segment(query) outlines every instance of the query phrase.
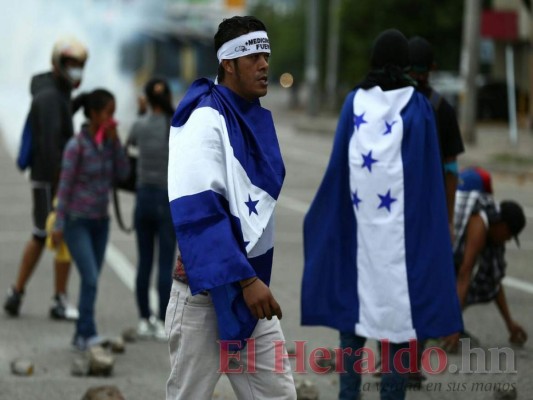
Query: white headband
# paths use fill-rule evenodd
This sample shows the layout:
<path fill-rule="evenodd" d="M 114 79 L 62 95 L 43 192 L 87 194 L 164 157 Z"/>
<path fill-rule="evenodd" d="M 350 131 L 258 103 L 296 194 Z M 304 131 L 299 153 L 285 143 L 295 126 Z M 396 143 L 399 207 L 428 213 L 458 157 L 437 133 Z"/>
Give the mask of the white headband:
<path fill-rule="evenodd" d="M 270 53 L 270 46 L 268 37 L 266 31 L 254 31 L 230 40 L 222 45 L 217 52 L 217 57 L 220 64 L 222 60 L 233 59 L 256 53 Z"/>

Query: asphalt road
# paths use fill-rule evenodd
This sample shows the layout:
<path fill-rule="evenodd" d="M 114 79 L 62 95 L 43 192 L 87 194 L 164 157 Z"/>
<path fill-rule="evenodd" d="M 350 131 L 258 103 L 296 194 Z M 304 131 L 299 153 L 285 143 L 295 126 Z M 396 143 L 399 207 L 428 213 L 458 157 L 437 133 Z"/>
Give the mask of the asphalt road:
<path fill-rule="evenodd" d="M 51 321 L 48 316 L 53 285 L 52 253 L 46 252 L 27 289 L 20 317 L 14 320 L 0 313 L 0 400 L 79 400 L 88 387 L 107 384 L 116 385 L 128 400 L 164 399 L 166 379 L 170 370 L 166 343 L 147 341 L 128 344 L 124 354 L 116 356 L 113 376 L 108 378 L 82 378 L 70 376 L 70 367 L 75 354 L 69 346 L 74 329 L 72 323 Z M 286 111 L 284 93 L 276 92 L 263 103 L 273 109 L 287 172 L 287 176 L 277 211 L 276 241 L 272 289 L 283 309 L 282 323 L 289 350 L 298 341 L 305 341 L 308 352 L 317 347 L 337 347 L 337 332 L 326 328 L 301 327 L 299 323 L 299 300 L 302 271 L 302 219 L 320 181 L 331 150 L 331 136 L 312 132 L 294 122 L 303 118 Z M 496 352 L 508 346 L 506 329 L 493 304 L 472 307 L 465 312 L 466 327 L 480 342 L 468 368 L 467 358 L 452 354 L 448 359 L 448 366 L 443 373 L 430 376 L 421 390 L 410 393 L 409 399 L 492 399 L 497 386 L 515 385 L 519 399 L 533 399 L 533 383 L 530 378 L 533 361 L 530 341 L 522 348 L 510 348 L 512 365 L 499 364 L 499 373 L 481 373 L 480 356 L 495 372 Z M 101 335 L 118 336 L 125 329 L 137 325 L 137 314 L 132 291 L 136 256 L 134 237 L 120 232 L 113 221 L 106 262 L 100 283 L 97 307 L 97 321 Z M 21 253 L 31 228 L 29 186 L 26 178 L 15 169 L 13 161 L 4 148 L 0 146 L 0 251 L 0 291 L 4 292 L 15 278 Z M 507 297 L 513 316 L 533 335 L 531 308 L 533 297 L 533 228 L 533 182 L 507 174 L 495 174 L 494 185 L 498 198 L 513 198 L 525 205 L 529 223 L 521 237 L 522 248 L 518 249 L 512 244 L 508 246 Z M 308 380 L 316 383 L 322 400 L 335 399 L 339 380 L 335 374 L 309 374 L 295 373 L 296 381 Z M 31 359 L 35 365 L 35 373 L 29 377 L 14 376 L 10 370 L 10 361 L 17 358 Z M 379 399 L 374 386 L 380 381 L 372 376 L 364 376 L 363 399 Z M 216 399 L 234 399 L 228 381 L 223 376 L 214 394 Z M 73 268 L 69 289 L 71 298 L 77 299 L 79 279 Z M 132 196 L 122 195 L 124 214 L 130 216 Z M 320 126 L 321 121 L 315 119 L 310 125 Z M 475 372 L 465 374 L 466 368 Z"/>

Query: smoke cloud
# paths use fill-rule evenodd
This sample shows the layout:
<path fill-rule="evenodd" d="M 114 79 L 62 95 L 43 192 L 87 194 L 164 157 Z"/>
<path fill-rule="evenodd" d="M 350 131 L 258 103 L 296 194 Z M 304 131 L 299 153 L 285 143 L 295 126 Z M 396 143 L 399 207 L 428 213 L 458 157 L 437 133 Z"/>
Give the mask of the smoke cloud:
<path fill-rule="evenodd" d="M 53 45 L 57 38 L 66 35 L 73 35 L 86 44 L 89 50 L 89 57 L 85 68 L 81 86 L 73 94 L 92 90 L 97 87 L 103 87 L 109 90 L 115 95 L 117 102 L 116 118 L 119 122 L 121 136 L 125 137 L 129 125 L 136 115 L 136 93 L 132 77 L 119 70 L 120 46 L 164 10 L 165 1 L 143 0 L 55 0 L 51 1 L 33 0 L 17 0 L 2 5 L 0 17 L 0 135 L 7 150 L 12 157 L 16 155 L 24 122 L 31 100 L 29 89 L 31 78 L 34 74 L 51 70 L 51 53 Z M 75 118 L 75 131 L 78 131 L 84 116 L 79 111 Z"/>

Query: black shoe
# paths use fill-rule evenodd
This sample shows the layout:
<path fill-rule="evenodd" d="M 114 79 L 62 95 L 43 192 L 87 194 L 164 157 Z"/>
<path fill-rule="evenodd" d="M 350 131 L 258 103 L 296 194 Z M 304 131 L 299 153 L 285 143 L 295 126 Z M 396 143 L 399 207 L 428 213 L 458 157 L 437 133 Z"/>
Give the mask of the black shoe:
<path fill-rule="evenodd" d="M 50 310 L 50 318 L 58 320 L 69 320 L 73 321 L 77 320 L 79 315 L 77 309 L 69 304 L 67 298 L 65 294 L 61 294 L 59 295 L 55 295 L 52 300 L 53 304 Z"/>
<path fill-rule="evenodd" d="M 4 305 L 4 309 L 8 315 L 15 317 L 19 315 L 19 310 L 22 303 L 23 292 L 17 292 L 12 286 L 8 290 L 6 298 Z"/>

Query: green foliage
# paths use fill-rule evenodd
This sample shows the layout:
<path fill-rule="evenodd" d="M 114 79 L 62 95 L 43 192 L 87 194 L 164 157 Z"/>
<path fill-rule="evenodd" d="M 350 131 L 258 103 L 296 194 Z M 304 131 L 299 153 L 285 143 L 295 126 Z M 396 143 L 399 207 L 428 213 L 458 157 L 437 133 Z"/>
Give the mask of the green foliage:
<path fill-rule="evenodd" d="M 368 71 L 370 54 L 373 40 L 382 31 L 389 28 L 396 28 L 403 32 L 407 38 L 417 35 L 424 37 L 433 45 L 436 61 L 440 69 L 449 69 L 456 70 L 459 65 L 459 55 L 461 42 L 463 2 L 451 0 L 442 0 L 438 2 L 414 0 L 382 0 L 378 2 L 343 0 L 341 8 L 341 49 L 340 78 L 341 82 L 346 84 L 358 82 Z"/>
<path fill-rule="evenodd" d="M 442 70 L 457 70 L 459 66 L 459 58 L 461 43 L 463 2 L 455 0 L 425 1 L 417 0 L 381 0 L 377 1 L 359 0 L 341 0 L 340 16 L 339 87 L 353 87 L 368 71 L 370 52 L 374 38 L 385 29 L 396 28 L 403 32 L 407 38 L 417 35 L 425 37 L 433 46 L 438 67 Z M 285 14 L 276 13 L 274 1 L 257 1 L 255 7 L 249 12 L 266 22 L 272 46 L 271 68 L 272 78 L 277 79 L 282 72 L 290 72 L 298 79 L 303 79 L 304 75 L 307 29 L 306 31 L 308 0 L 295 0 L 293 9 Z M 320 46 L 322 50 L 321 65 L 321 79 L 324 80 L 326 66 L 329 1 L 320 0 Z"/>
<path fill-rule="evenodd" d="M 256 16 L 264 22 L 268 30 L 268 34 L 272 49 L 272 53 L 270 59 L 270 75 L 272 80 L 278 80 L 281 74 L 287 72 L 291 73 L 294 77 L 296 81 L 300 81 L 304 78 L 305 46 L 305 40 L 306 30 L 305 19 L 306 15 L 304 7 L 295 7 L 286 14 L 278 14 L 270 3 L 260 3 L 251 11 L 251 15 Z"/>

